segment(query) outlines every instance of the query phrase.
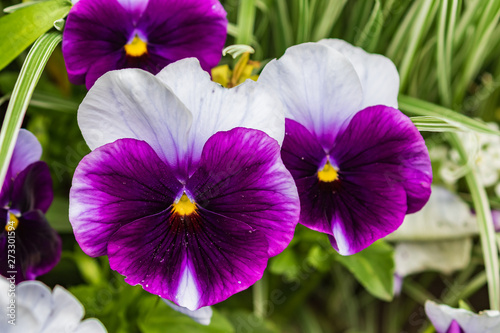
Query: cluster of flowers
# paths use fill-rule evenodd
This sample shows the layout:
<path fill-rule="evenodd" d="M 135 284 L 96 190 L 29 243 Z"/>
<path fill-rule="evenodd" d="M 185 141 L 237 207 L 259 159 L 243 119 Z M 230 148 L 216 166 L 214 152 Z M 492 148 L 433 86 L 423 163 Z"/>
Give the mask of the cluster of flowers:
<path fill-rule="evenodd" d="M 325 40 L 293 46 L 282 57 L 267 64 L 256 82 L 249 80 L 229 90 L 212 81 L 207 71 L 217 64 L 225 41 L 227 21 L 223 7 L 215 0 L 191 0 L 185 1 L 79 0 L 68 15 L 63 38 L 63 52 L 70 80 L 77 84 L 85 83 L 90 90 L 78 110 L 78 122 L 86 142 L 93 151 L 81 161 L 75 173 L 70 194 L 70 220 L 77 240 L 84 252 L 91 256 L 108 256 L 111 268 L 126 276 L 125 281 L 191 310 L 215 304 L 250 286 L 261 278 L 269 258 L 283 251 L 291 240 L 297 223 L 327 234 L 333 247 L 342 255 L 354 254 L 397 229 L 406 215 L 420 210 L 430 197 L 432 177 L 430 160 L 423 138 L 409 119 L 397 109 L 399 78 L 395 66 L 386 57 L 369 54 L 340 40 Z M 49 186 L 45 176 L 29 176 L 28 165 L 38 166 L 40 175 L 45 172 L 39 154 L 21 162 L 14 158 L 11 171 L 2 189 L 0 207 L 6 220 L 17 219 L 19 234 L 32 220 L 40 228 L 47 226 L 43 216 L 49 204 Z M 29 280 L 53 267 L 60 253 L 60 241 L 51 229 L 44 229 L 53 252 L 34 264 L 28 260 L 21 271 Z M 33 190 L 33 203 L 22 196 Z M 18 143 L 20 147 L 27 132 L 22 131 Z M 30 253 L 44 253 L 40 248 L 32 248 Z"/>

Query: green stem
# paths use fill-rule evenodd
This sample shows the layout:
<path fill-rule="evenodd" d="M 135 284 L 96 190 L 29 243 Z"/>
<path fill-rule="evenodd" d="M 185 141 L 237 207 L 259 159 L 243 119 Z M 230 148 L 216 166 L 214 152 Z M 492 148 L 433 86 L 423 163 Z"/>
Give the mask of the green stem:
<path fill-rule="evenodd" d="M 252 289 L 253 293 L 253 303 L 254 313 L 256 317 L 262 320 L 265 318 L 266 311 L 265 306 L 266 297 L 267 293 L 267 277 L 265 272 L 261 279 L 254 284 Z"/>
<path fill-rule="evenodd" d="M 18 135 L 21 126 L 29 103 L 34 90 L 49 58 L 55 48 L 62 41 L 62 36 L 60 32 L 50 32 L 41 36 L 34 44 L 27 56 L 13 90 L 2 127 L 0 131 L 0 183 L 1 185 L 4 181 Z"/>
<path fill-rule="evenodd" d="M 481 242 L 488 284 L 490 308 L 494 310 L 500 310 L 500 276 L 498 260 L 498 252 L 495 240 L 495 233 L 492 216 L 487 194 L 474 166 L 472 166 L 467 173 L 465 177 L 471 194 L 474 208 L 476 212 Z M 452 145 L 458 152 L 463 163 L 467 163 L 468 159 L 467 153 L 459 137 L 454 133 L 450 133 L 450 141 Z"/>
<path fill-rule="evenodd" d="M 236 44 L 240 44 L 251 45 L 253 38 L 253 32 L 255 19 L 256 9 L 255 4 L 256 0 L 241 0 L 238 12 L 237 25 L 238 23 L 238 34 L 236 40 Z"/>

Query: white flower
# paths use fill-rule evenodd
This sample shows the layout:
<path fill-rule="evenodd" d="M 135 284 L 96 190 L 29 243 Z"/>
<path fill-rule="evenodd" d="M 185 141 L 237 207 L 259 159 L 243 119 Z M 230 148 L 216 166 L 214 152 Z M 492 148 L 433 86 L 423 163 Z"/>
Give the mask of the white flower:
<path fill-rule="evenodd" d="M 28 281 L 22 282 L 15 287 L 5 277 L 0 277 L 0 307 L 3 312 L 2 320 L 0 320 L 0 332 L 5 333 L 102 333 L 107 332 L 101 322 L 96 319 L 88 319 L 81 321 L 84 315 L 84 309 L 81 303 L 70 293 L 62 287 L 56 286 L 52 292 L 46 285 L 38 281 Z M 11 310 L 14 308 L 9 304 L 15 304 L 15 311 Z M 14 299 L 15 303 L 11 303 Z"/>

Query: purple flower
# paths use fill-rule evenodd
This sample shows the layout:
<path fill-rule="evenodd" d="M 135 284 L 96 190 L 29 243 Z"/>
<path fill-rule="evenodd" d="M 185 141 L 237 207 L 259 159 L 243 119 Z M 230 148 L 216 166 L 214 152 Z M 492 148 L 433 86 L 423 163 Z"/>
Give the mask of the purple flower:
<path fill-rule="evenodd" d="M 439 305 L 431 301 L 426 301 L 425 306 L 425 311 L 427 316 L 431 321 L 433 325 L 436 329 L 437 333 L 474 333 L 478 332 L 485 333 L 495 333 L 500 332 L 500 312 L 491 310 L 488 310 L 478 314 L 473 313 L 464 309 L 456 309 L 443 304 L 444 305 Z"/>
<path fill-rule="evenodd" d="M 21 129 L 14 149 L 12 158 L 3 184 L 0 193 L 0 224 L 2 228 L 0 235 L 0 274 L 10 278 L 14 275 L 15 283 L 34 279 L 38 276 L 47 273 L 58 263 L 61 253 L 61 240 L 55 230 L 51 228 L 44 215 L 48 209 L 53 199 L 52 182 L 48 166 L 45 162 L 39 161 L 42 151 L 41 146 L 36 137 L 27 130 Z"/>
<path fill-rule="evenodd" d="M 281 59 L 270 62 L 263 70 L 258 82 L 280 97 L 285 106 L 286 133 L 282 149 L 282 159 L 296 181 L 301 203 L 300 223 L 312 229 L 328 234 L 333 247 L 343 255 L 354 254 L 397 229 L 403 221 L 405 214 L 417 212 L 429 199 L 432 177 L 430 161 L 424 140 L 409 118 L 396 109 L 399 80 L 395 66 L 386 58 L 379 55 L 371 55 L 340 40 L 325 40 L 318 43 L 308 43 L 289 48 Z"/>
<path fill-rule="evenodd" d="M 78 112 L 78 121 L 86 142 L 93 151 L 83 159 L 76 170 L 70 195 L 70 218 L 77 240 L 84 251 L 91 256 L 107 255 L 112 269 L 126 276 L 125 281 L 132 285 L 141 284 L 145 290 L 192 310 L 219 302 L 255 283 L 263 274 L 268 258 L 281 252 L 292 239 L 299 213 L 299 200 L 293 179 L 280 159 L 280 144 L 284 135 L 284 117 L 281 103 L 255 82 L 249 81 L 233 89 L 226 89 L 211 81 L 209 74 L 203 71 L 196 59 L 184 59 L 168 66 L 156 76 L 138 69 L 129 69 L 107 73 L 97 81 L 84 100 Z"/>
<path fill-rule="evenodd" d="M 72 8 L 67 18 L 63 35 L 62 49 L 70 81 L 75 84 L 86 84 L 88 90 L 100 76 L 111 70 L 127 68 L 140 68 L 156 74 L 167 65 L 180 59 L 191 57 L 198 58 L 203 68 L 208 71 L 219 62 L 226 37 L 227 25 L 226 13 L 218 0 L 80 0 Z"/>

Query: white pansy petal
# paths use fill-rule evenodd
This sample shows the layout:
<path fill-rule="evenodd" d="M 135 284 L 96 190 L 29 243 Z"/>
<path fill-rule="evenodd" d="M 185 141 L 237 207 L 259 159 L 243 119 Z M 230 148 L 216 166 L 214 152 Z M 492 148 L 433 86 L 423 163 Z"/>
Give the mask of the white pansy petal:
<path fill-rule="evenodd" d="M 74 332 L 75 333 L 106 333 L 107 331 L 100 321 L 96 319 L 92 318 L 91 319 L 87 319 L 81 322 L 80 324 Z"/>
<path fill-rule="evenodd" d="M 84 315 L 84 309 L 81 303 L 70 293 L 65 289 L 57 285 L 53 290 L 52 301 L 53 299 L 52 312 L 44 327 L 43 333 L 50 333 L 62 328 L 69 332 L 73 332 L 78 326 Z"/>
<path fill-rule="evenodd" d="M 412 274 L 427 271 L 437 271 L 448 275 L 454 271 L 463 269 L 469 264 L 470 260 L 472 246 L 472 242 L 471 238 L 464 238 L 455 240 L 427 242 L 399 242 L 395 247 L 395 266 L 396 274 L 402 277 Z"/>
<path fill-rule="evenodd" d="M 488 311 L 478 314 L 462 309 L 456 309 L 443 304 L 444 305 L 438 305 L 437 303 L 430 301 L 426 301 L 425 306 L 425 312 L 438 332 L 446 332 L 454 319 L 465 332 L 497 333 L 500 332 L 500 312 L 496 311 Z"/>
<path fill-rule="evenodd" d="M 193 116 L 193 124 L 189 136 L 189 145 L 192 156 L 195 162 L 201 155 L 202 148 L 209 137 L 220 131 L 226 131 L 236 127 L 243 127 L 261 130 L 276 140 L 281 146 L 284 136 L 284 113 L 282 103 L 264 88 L 250 80 L 232 89 L 227 89 L 212 81 L 208 73 L 202 70 L 198 60 L 194 58 L 188 58 L 169 65 L 157 74 L 157 78 L 163 81 L 189 109 Z"/>
<path fill-rule="evenodd" d="M 258 80 L 265 88 L 280 97 L 285 106 L 285 117 L 295 120 L 303 125 L 318 138 L 325 149 L 330 149 L 338 132 L 356 112 L 361 111 L 362 93 L 361 84 L 354 68 L 346 57 L 331 48 L 315 43 L 306 43 L 288 48 L 286 52 L 280 59 L 272 61 L 265 66 Z"/>
<path fill-rule="evenodd" d="M 16 328 L 15 332 L 30 332 L 28 331 L 38 332 L 41 330 L 50 314 L 52 305 L 51 294 L 51 290 L 44 284 L 38 281 L 26 281 L 19 284 L 16 288 L 16 301 L 17 305 Z"/>
<path fill-rule="evenodd" d="M 469 206 L 457 195 L 443 187 L 437 186 L 432 186 L 432 193 L 428 202 L 420 211 L 406 216 L 403 223 L 400 228 L 386 238 L 392 241 L 426 241 L 448 239 L 455 239 L 477 234 L 478 230 L 475 217 L 471 214 Z"/>
<path fill-rule="evenodd" d="M 179 165 L 187 149 L 187 134 L 192 122 L 191 114 L 178 98 L 159 80 L 148 72 L 138 69 L 126 69 L 107 73 L 100 78 L 90 90 L 80 106 L 78 113 L 78 124 L 87 143 L 92 150 L 98 147 L 122 138 L 132 138 L 145 141 L 152 147 L 162 160 L 173 166 Z"/>
<path fill-rule="evenodd" d="M 193 311 L 188 309 L 184 307 L 179 306 L 163 298 L 163 300 L 166 304 L 176 311 L 188 316 L 196 322 L 203 325 L 209 325 L 213 314 L 213 310 L 210 306 L 202 307 L 198 309 Z"/>
<path fill-rule="evenodd" d="M 343 40 L 337 39 L 323 39 L 317 43 L 331 47 L 344 55 L 350 60 L 359 76 L 363 89 L 363 101 L 362 108 L 369 106 L 377 105 L 381 104 L 397 108 L 398 104 L 397 98 L 399 90 L 399 75 L 396 67 L 390 59 L 384 56 L 377 54 L 371 54 L 358 47 L 356 47 Z"/>

